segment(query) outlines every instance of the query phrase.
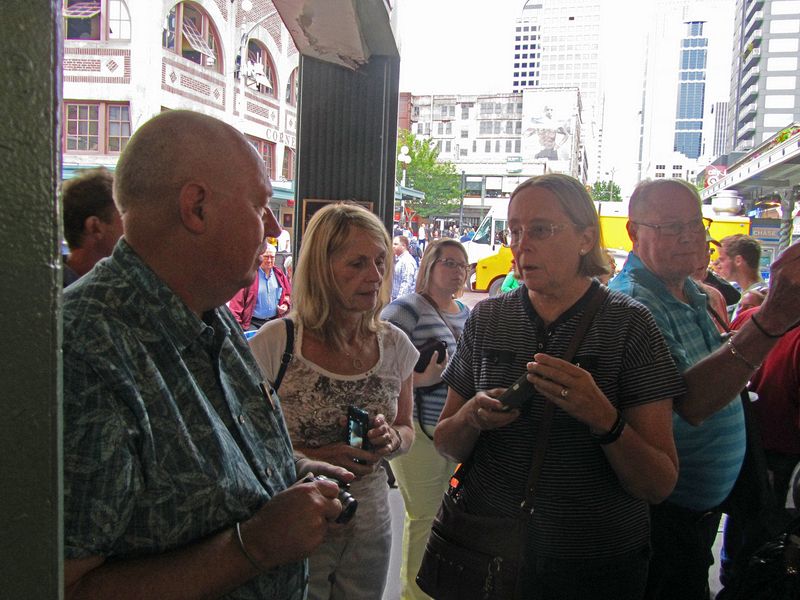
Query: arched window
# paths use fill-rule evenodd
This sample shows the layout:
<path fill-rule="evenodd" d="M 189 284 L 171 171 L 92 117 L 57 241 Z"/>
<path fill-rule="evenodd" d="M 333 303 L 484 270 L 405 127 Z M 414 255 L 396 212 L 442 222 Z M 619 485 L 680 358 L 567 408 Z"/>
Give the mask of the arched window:
<path fill-rule="evenodd" d="M 124 0 L 63 0 L 63 10 L 65 38 L 73 40 L 96 40 L 100 41 L 113 40 L 129 40 L 131 32 L 130 16 Z"/>
<path fill-rule="evenodd" d="M 286 95 L 285 99 L 288 105 L 296 106 L 298 98 L 298 87 L 299 83 L 298 78 L 298 68 L 295 68 L 290 75 L 286 88 Z"/>
<path fill-rule="evenodd" d="M 247 52 L 247 61 L 245 71 L 245 81 L 247 86 L 274 97 L 277 97 L 277 80 L 275 67 L 269 52 L 263 44 L 255 40 L 249 40 Z"/>
<path fill-rule="evenodd" d="M 166 16 L 162 33 L 162 46 L 196 63 L 222 73 L 222 63 L 220 53 L 219 35 L 210 18 L 200 6 L 190 2 L 181 2 L 173 7 Z"/>

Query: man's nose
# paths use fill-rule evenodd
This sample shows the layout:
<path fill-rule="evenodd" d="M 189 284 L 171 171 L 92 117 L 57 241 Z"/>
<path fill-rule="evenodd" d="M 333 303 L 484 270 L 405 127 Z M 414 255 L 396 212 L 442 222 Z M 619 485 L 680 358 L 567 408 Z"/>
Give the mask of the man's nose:
<path fill-rule="evenodd" d="M 271 209 L 267 208 L 263 217 L 264 227 L 264 237 L 277 237 L 281 234 L 281 229 Z"/>

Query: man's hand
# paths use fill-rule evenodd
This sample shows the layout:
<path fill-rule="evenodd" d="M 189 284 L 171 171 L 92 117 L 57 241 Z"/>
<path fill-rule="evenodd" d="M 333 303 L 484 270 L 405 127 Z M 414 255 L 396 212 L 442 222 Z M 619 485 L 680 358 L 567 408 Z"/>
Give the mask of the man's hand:
<path fill-rule="evenodd" d="M 277 494 L 246 522 L 241 523 L 242 538 L 247 549 L 265 570 L 300 560 L 311 554 L 323 541 L 328 528 L 341 513 L 342 507 L 338 499 L 339 488 L 334 481 L 315 480 L 299 482 Z"/>
<path fill-rule="evenodd" d="M 776 261 L 772 263 L 769 291 L 757 317 L 760 325 L 770 334 L 777 336 L 787 331 L 800 321 L 800 275 L 800 244 L 795 243 L 784 251 Z"/>

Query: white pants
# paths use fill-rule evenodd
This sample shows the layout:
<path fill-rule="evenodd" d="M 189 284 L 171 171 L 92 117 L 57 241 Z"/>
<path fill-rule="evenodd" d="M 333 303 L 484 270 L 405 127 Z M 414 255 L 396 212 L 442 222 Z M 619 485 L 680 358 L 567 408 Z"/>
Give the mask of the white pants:
<path fill-rule="evenodd" d="M 330 532 L 325 541 L 309 558 L 309 578 L 308 600 L 381 600 L 386 583 L 391 547 L 391 517 L 388 500 L 388 486 L 385 470 L 379 467 L 372 475 L 351 484 L 350 492 L 359 503 L 355 516 L 343 529 Z"/>

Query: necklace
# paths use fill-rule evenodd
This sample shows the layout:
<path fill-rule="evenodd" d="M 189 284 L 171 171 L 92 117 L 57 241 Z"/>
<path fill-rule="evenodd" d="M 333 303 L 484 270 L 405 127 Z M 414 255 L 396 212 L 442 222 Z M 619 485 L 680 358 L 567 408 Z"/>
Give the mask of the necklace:
<path fill-rule="evenodd" d="M 363 351 L 364 347 L 368 340 L 364 340 L 356 349 L 356 355 L 354 355 L 349 352 L 342 346 L 342 350 L 345 355 L 351 362 L 354 369 L 359 370 L 363 369 L 364 363 L 360 355 Z"/>

